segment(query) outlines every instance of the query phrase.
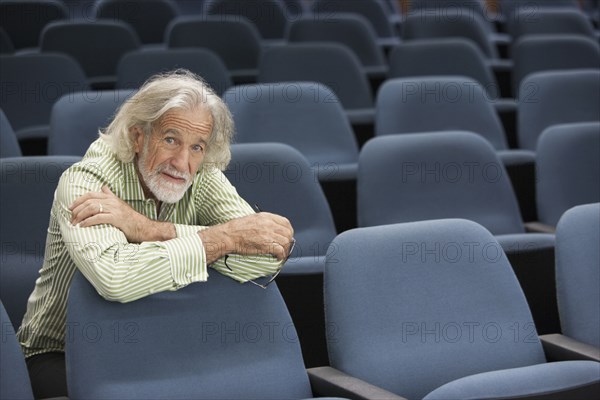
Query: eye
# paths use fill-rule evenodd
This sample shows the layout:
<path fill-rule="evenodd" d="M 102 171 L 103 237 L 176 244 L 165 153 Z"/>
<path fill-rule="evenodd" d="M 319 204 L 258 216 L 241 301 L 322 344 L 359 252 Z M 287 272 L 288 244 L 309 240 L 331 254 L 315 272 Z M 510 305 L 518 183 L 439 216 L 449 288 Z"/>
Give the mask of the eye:
<path fill-rule="evenodd" d="M 198 144 L 192 146 L 192 151 L 195 153 L 200 153 L 204 152 L 204 147 L 202 145 Z"/>
<path fill-rule="evenodd" d="M 176 139 L 172 137 L 165 137 L 163 140 L 165 144 L 170 145 L 175 145 L 176 143 Z"/>

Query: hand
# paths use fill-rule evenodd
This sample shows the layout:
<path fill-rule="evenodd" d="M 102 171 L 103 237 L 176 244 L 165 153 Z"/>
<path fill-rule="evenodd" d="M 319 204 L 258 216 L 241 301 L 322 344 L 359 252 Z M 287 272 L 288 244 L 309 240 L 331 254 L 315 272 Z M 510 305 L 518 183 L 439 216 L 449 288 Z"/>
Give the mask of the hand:
<path fill-rule="evenodd" d="M 175 227 L 169 223 L 154 221 L 139 213 L 132 208 L 125 202 L 112 193 L 108 186 L 103 186 L 100 192 L 89 192 L 78 198 L 70 205 L 69 209 L 72 213 L 71 224 L 83 227 L 88 227 L 101 224 L 109 224 L 119 229 L 123 232 L 130 243 L 140 243 L 146 241 L 166 240 L 176 237 Z"/>
<path fill-rule="evenodd" d="M 263 212 L 234 219 L 225 223 L 211 227 L 199 232 L 204 244 L 207 259 L 207 263 L 211 263 L 227 254 L 253 255 L 264 254 L 270 254 L 280 260 L 288 258 L 294 232 L 289 220 L 279 215 Z"/>

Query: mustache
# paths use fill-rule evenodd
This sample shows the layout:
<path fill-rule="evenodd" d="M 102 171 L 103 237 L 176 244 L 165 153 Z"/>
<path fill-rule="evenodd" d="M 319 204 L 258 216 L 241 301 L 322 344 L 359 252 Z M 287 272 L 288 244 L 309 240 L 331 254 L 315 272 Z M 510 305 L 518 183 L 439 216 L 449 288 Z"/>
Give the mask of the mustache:
<path fill-rule="evenodd" d="M 173 167 L 167 164 L 168 165 L 160 165 L 156 170 L 154 174 L 158 175 L 164 172 L 174 177 L 183 179 L 187 181 L 189 181 L 191 177 L 192 176 L 188 173 L 179 171 Z"/>

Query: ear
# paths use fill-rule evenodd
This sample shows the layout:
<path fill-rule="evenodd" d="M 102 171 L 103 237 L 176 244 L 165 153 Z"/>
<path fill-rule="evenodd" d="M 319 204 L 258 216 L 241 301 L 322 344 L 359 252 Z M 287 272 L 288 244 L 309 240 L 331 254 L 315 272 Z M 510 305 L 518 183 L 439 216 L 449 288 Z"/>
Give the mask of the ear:
<path fill-rule="evenodd" d="M 144 136 L 145 136 L 139 126 L 138 127 L 137 125 L 130 128 L 130 135 L 132 135 L 133 141 L 134 150 L 136 154 L 140 153 L 143 147 Z"/>

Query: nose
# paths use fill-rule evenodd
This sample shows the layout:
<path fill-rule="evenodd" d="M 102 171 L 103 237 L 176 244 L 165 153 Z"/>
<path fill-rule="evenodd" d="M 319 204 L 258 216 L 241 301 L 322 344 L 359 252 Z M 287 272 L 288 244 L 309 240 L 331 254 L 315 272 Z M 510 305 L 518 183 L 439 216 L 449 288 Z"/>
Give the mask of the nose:
<path fill-rule="evenodd" d="M 171 165 L 176 168 L 180 172 L 189 172 L 189 153 L 186 148 L 182 148 L 172 157 L 171 161 Z"/>

